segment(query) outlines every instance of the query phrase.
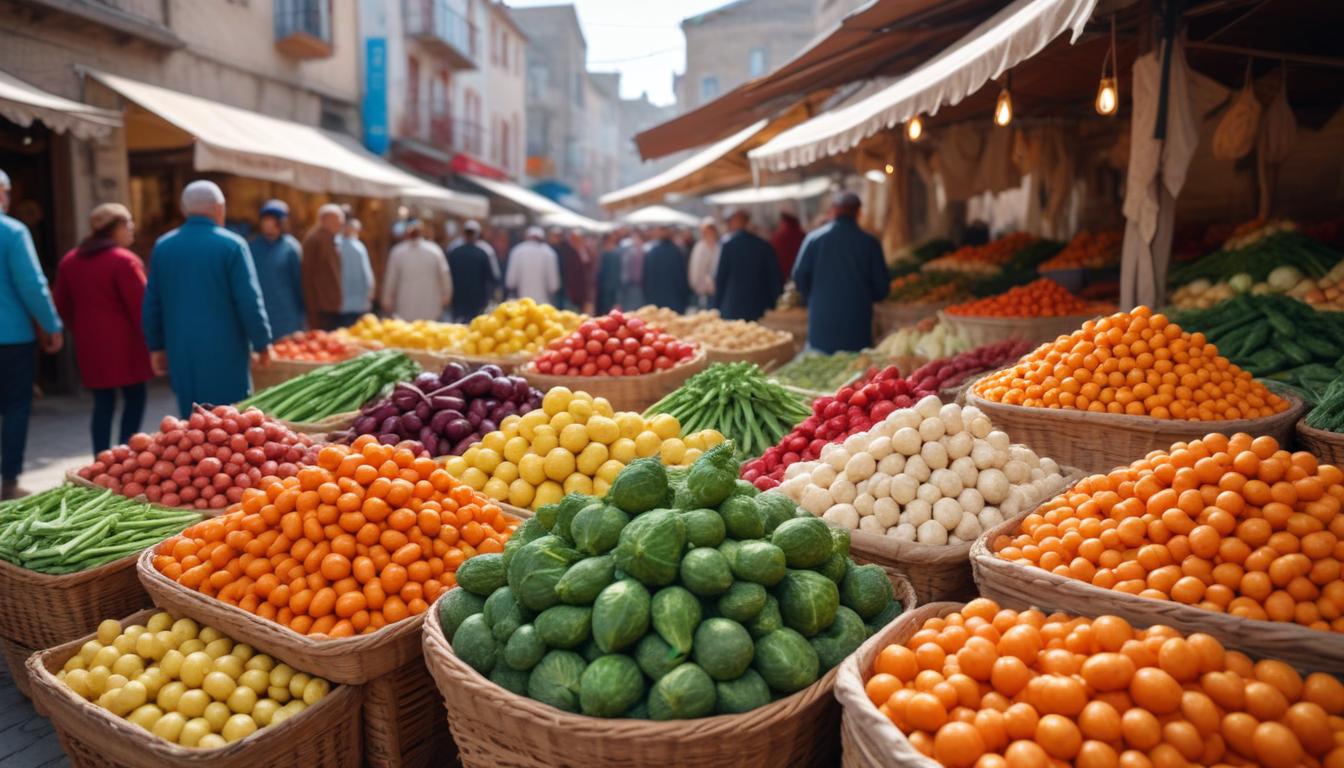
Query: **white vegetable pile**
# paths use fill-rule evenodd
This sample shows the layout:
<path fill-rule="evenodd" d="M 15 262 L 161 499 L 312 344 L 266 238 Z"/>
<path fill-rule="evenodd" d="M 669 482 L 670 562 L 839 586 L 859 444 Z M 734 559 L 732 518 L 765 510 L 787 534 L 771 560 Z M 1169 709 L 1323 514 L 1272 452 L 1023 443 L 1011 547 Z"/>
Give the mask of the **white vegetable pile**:
<path fill-rule="evenodd" d="M 839 444 L 826 445 L 817 461 L 791 464 L 779 489 L 803 508 L 833 524 L 900 540 L 936 546 L 971 542 L 983 532 L 1064 489 L 1064 478 L 1056 462 L 1020 445 L 1011 445 L 1007 433 L 994 429 L 988 417 L 976 407 L 941 403 L 936 396 L 925 397 L 913 408 L 897 410 L 868 432 L 855 434 Z"/>

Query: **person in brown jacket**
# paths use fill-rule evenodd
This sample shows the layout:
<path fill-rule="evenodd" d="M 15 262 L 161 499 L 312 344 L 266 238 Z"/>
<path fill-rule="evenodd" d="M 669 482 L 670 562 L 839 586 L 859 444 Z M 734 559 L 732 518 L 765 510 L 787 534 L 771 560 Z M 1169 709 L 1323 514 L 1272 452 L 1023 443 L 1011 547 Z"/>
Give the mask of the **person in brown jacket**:
<path fill-rule="evenodd" d="M 313 329 L 332 330 L 338 327 L 342 307 L 341 268 L 341 259 L 336 239 L 342 228 L 345 216 L 340 206 L 328 203 L 318 209 L 318 223 L 305 237 L 302 247 L 301 279 L 309 327 Z"/>

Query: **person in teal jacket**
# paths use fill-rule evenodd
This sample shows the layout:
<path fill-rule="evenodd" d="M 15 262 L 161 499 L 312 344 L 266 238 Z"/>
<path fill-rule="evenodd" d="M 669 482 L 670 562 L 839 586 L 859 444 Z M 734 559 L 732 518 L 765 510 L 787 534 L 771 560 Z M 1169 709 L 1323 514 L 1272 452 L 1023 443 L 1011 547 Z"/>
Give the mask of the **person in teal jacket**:
<path fill-rule="evenodd" d="M 36 369 L 36 349 L 39 338 L 43 351 L 54 355 L 63 345 L 62 326 L 36 253 L 31 235 L 23 223 L 6 215 L 11 187 L 9 177 L 0 169 L 0 482 L 0 498 L 7 500 L 27 494 L 17 484 L 22 469 Z"/>
<path fill-rule="evenodd" d="M 234 403 L 247 397 L 251 389 L 249 351 L 266 360 L 270 357 L 271 329 L 247 243 L 224 228 L 225 201 L 221 189 L 212 182 L 199 180 L 187 185 L 182 194 L 182 209 L 187 218 L 183 225 L 159 238 L 152 251 L 143 309 L 143 328 L 156 373 L 169 373 L 181 415 L 185 418 L 195 403 L 216 405 Z"/>
<path fill-rule="evenodd" d="M 262 205 L 259 215 L 259 233 L 248 243 L 254 267 L 256 271 L 273 337 L 278 339 L 305 328 L 306 321 L 303 291 L 301 281 L 301 246 L 298 240 L 283 229 L 289 214 L 288 204 L 275 198 Z"/>

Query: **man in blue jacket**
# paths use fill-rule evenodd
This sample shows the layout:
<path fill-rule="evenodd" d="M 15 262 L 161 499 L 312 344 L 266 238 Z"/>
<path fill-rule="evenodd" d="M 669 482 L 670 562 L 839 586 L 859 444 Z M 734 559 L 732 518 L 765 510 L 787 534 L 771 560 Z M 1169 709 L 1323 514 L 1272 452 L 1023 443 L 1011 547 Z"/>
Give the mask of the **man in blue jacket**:
<path fill-rule="evenodd" d="M 809 234 L 804 241 L 793 274 L 794 285 L 808 304 L 808 346 L 827 354 L 839 351 L 858 351 L 872 345 L 873 304 L 884 299 L 889 293 L 888 273 L 879 240 L 858 228 L 857 219 L 861 202 L 853 192 L 840 191 L 833 200 L 832 221 Z"/>
<path fill-rule="evenodd" d="M 262 206 L 259 213 L 259 233 L 248 244 L 273 336 L 277 339 L 303 329 L 305 325 L 305 311 L 301 277 L 301 259 L 302 247 L 296 238 L 283 230 L 289 214 L 289 207 L 283 200 L 271 199 Z"/>
<path fill-rule="evenodd" d="M 55 354 L 63 345 L 62 326 L 36 254 L 31 234 L 23 223 L 7 215 L 11 186 L 8 175 L 0 169 L 0 499 L 7 500 L 28 494 L 18 486 L 18 478 L 22 470 L 36 368 L 35 353 L 39 342 L 44 353 Z"/>
<path fill-rule="evenodd" d="M 642 273 L 643 298 L 650 304 L 670 309 L 678 313 L 684 313 L 689 302 L 690 292 L 687 254 L 671 240 L 671 233 L 668 227 L 660 225 L 654 228 L 654 244 L 644 255 Z"/>
<path fill-rule="evenodd" d="M 738 209 L 729 216 L 727 222 L 729 233 L 722 243 L 715 278 L 714 304 L 723 319 L 756 321 L 773 307 L 783 289 L 784 279 L 775 253 L 770 243 L 747 230 L 751 215 L 744 209 Z"/>
<path fill-rule="evenodd" d="M 187 218 L 183 225 L 159 238 L 152 252 L 144 301 L 143 328 L 156 373 L 169 373 L 181 415 L 185 418 L 195 403 L 216 405 L 233 403 L 246 398 L 251 390 L 249 351 L 269 360 L 271 331 L 253 263 L 244 240 L 224 228 L 225 202 L 221 189 L 212 182 L 199 180 L 187 185 L 182 194 L 182 209 Z"/>

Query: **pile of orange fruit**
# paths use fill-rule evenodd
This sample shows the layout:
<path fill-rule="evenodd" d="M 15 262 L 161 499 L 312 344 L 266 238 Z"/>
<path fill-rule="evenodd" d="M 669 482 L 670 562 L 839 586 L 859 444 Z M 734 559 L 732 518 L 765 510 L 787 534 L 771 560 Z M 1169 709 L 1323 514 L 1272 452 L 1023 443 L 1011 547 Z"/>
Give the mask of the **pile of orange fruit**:
<path fill-rule="evenodd" d="M 1253 765 L 1277 768 L 1344 765 L 1344 683 L 1322 672 L 1301 677 L 1291 666 L 1276 660 L 1253 661 L 1204 634 L 1183 635 L 1164 625 L 1136 631 L 1122 618 L 1106 615 L 1093 619 L 1002 609 L 990 599 L 976 599 L 944 617 L 930 619 L 904 643 L 889 645 L 878 654 L 865 688 L 869 698 L 920 752 L 951 768 L 1043 768 L 1059 765 L 1083 768 L 1161 768 L 1190 765 Z"/>
<path fill-rule="evenodd" d="M 925 265 L 922 270 L 935 272 L 944 271 L 964 272 L 985 275 L 997 274 L 1017 253 L 1036 241 L 1036 237 L 1027 233 L 1018 232 L 1007 234 L 998 239 L 982 245 L 968 245 L 932 260 Z"/>
<path fill-rule="evenodd" d="M 246 492 L 239 507 L 221 517 L 198 523 L 158 546 L 153 567 L 181 585 L 283 625 L 301 634 L 340 637 L 371 633 L 384 626 L 425 612 L 440 594 L 456 585 L 456 570 L 466 560 L 480 553 L 499 553 L 518 523 L 487 497 L 458 481 L 429 458 L 418 458 L 410 450 L 382 445 L 372 436 L 360 436 L 351 446 L 327 445 L 318 454 L 316 466 L 304 466 L 295 477 L 270 480 Z"/>
<path fill-rule="evenodd" d="M 999 536 L 990 547 L 1000 558 L 1040 568 L 1101 587 L 1150 598 L 1168 600 L 1251 619 L 1296 623 L 1319 630 L 1344 632 L 1344 513 L 1344 472 L 1306 452 L 1288 453 L 1272 437 L 1214 434 L 1150 454 L 1129 466 L 1086 478 L 1024 518 L 1017 536 Z"/>
<path fill-rule="evenodd" d="M 1094 305 L 1073 295 L 1058 283 L 1048 278 L 1040 278 L 1028 284 L 1011 288 L 1005 292 L 977 300 L 954 305 L 946 308 L 948 314 L 955 315 L 993 317 L 1063 317 L 1086 314 Z"/>
<path fill-rule="evenodd" d="M 273 348 L 273 353 L 276 359 L 327 363 L 342 361 L 355 355 L 359 350 L 349 336 L 342 332 L 328 332 L 320 329 L 294 332 L 275 341 Z"/>
<path fill-rule="evenodd" d="M 1119 263 L 1123 236 L 1119 230 L 1107 230 L 1095 232 L 1088 230 L 1082 230 L 1074 236 L 1062 250 L 1051 258 L 1038 266 L 1038 272 L 1057 270 L 1088 268 L 1102 268 Z"/>
<path fill-rule="evenodd" d="M 1010 367 L 984 377 L 974 388 L 975 395 L 1004 404 L 1148 416 L 1154 418 L 1204 421 L 1260 418 L 1286 410 L 1291 405 L 1223 356 L 1200 332 L 1187 333 L 1162 314 L 1144 306 L 1085 322 L 1079 330 L 1045 344 Z"/>

